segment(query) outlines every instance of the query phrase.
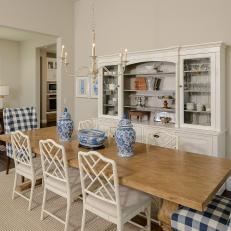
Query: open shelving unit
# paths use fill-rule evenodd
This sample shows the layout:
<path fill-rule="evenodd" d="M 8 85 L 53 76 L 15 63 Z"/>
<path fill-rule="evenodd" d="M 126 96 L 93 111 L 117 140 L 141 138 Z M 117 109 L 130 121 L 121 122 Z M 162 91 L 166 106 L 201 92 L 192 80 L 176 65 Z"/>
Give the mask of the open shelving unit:
<path fill-rule="evenodd" d="M 123 100 L 124 104 L 123 109 L 123 113 L 128 116 L 130 112 L 134 111 L 145 112 L 150 112 L 150 116 L 145 119 L 151 120 L 150 122 L 156 121 L 156 118 L 159 118 L 159 115 L 164 113 L 166 117 L 170 117 L 173 124 L 175 121 L 175 96 L 176 74 L 176 68 L 175 63 L 168 62 L 152 61 L 142 62 L 127 65 L 125 71 L 123 75 L 123 84 L 124 88 L 123 93 Z M 136 81 L 142 77 L 144 81 L 144 89 L 139 89 L 136 85 Z M 164 106 L 164 101 L 168 104 Z M 154 84 L 158 81 L 158 84 Z"/>

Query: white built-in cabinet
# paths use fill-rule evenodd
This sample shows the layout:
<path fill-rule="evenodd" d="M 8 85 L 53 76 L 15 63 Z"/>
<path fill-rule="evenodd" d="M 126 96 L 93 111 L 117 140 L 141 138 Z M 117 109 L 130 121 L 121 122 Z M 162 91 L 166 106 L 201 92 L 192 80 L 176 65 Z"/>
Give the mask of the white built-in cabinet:
<path fill-rule="evenodd" d="M 56 75 L 57 67 L 57 62 L 56 58 L 49 58 L 51 57 L 47 58 L 47 81 L 56 81 L 57 79 Z"/>
<path fill-rule="evenodd" d="M 225 47 L 223 43 L 218 42 L 191 46 L 183 46 L 165 49 L 150 51 L 128 53 L 126 66 L 124 70 L 120 63 L 120 55 L 103 56 L 98 58 L 99 76 L 98 118 L 97 123 L 98 128 L 105 130 L 112 127 L 116 127 L 119 120 L 126 114 L 133 110 L 149 111 L 150 116 L 145 117 L 140 121 L 133 117 L 132 120 L 136 133 L 138 142 L 145 142 L 147 133 L 163 130 L 176 134 L 179 138 L 179 149 L 192 152 L 216 156 L 225 156 L 225 91 Z M 162 124 L 163 117 L 170 118 L 170 122 L 166 124 Z M 144 82 L 146 83 L 146 87 L 142 88 Z"/>

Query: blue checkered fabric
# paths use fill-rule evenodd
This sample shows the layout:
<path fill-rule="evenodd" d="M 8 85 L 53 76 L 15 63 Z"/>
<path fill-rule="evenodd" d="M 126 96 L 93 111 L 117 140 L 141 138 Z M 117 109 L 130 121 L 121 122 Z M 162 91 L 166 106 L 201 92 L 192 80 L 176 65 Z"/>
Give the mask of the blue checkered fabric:
<path fill-rule="evenodd" d="M 21 131 L 31 130 L 37 128 L 37 115 L 35 107 L 26 107 L 22 108 L 7 108 L 3 110 L 3 116 L 4 124 L 5 134 L 9 134 L 12 132 L 20 130 Z M 12 158 L 13 158 L 13 154 L 12 145 L 10 144 L 6 144 L 7 157 L 8 156 Z"/>
<path fill-rule="evenodd" d="M 174 231 L 227 231 L 229 227 L 230 220 L 231 206 L 231 200 L 227 198 L 218 195 L 209 203 L 204 212 L 200 212 L 190 208 L 184 207 L 180 209 L 176 212 L 172 214 L 171 221 L 171 226 Z"/>

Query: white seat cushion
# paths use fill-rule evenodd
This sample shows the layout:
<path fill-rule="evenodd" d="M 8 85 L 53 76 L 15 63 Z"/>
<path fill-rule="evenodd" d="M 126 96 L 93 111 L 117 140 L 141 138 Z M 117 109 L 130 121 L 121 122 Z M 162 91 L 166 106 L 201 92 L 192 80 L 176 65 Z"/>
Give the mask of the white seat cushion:
<path fill-rule="evenodd" d="M 120 186 L 119 189 L 120 201 L 122 213 L 122 217 L 124 218 L 128 215 L 135 211 L 147 203 L 151 202 L 151 197 L 148 195 L 142 192 L 128 188 L 129 187 Z M 117 211 L 116 206 L 108 202 L 102 200 L 98 198 L 91 195 L 87 195 L 86 202 L 86 204 L 94 209 L 113 217 L 116 218 L 117 214 Z"/>
<path fill-rule="evenodd" d="M 32 167 L 21 163 L 18 163 L 16 167 L 16 171 L 20 174 L 21 174 L 26 177 L 30 179 L 32 175 Z M 36 178 L 42 177 L 42 170 L 41 159 L 39 158 L 34 158 L 32 159 L 35 171 L 35 174 Z"/>
<path fill-rule="evenodd" d="M 68 168 L 69 173 L 69 177 L 70 189 L 72 195 L 79 195 L 82 193 L 81 186 L 80 174 L 79 169 L 75 168 Z M 48 186 L 49 190 L 53 191 L 54 192 L 65 196 L 66 194 L 67 196 L 67 187 L 66 183 L 56 178 L 50 177 L 48 176 L 46 179 L 45 184 Z"/>

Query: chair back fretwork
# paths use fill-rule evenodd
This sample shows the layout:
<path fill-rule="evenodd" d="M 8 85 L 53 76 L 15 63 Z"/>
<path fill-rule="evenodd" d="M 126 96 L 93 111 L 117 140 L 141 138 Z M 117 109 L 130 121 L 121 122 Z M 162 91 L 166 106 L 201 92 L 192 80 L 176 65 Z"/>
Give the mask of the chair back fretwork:
<path fill-rule="evenodd" d="M 81 180 L 83 195 L 84 201 L 87 195 L 91 195 L 108 203 L 116 205 L 119 210 L 118 206 L 120 206 L 119 199 L 119 189 L 117 169 L 115 162 L 102 156 L 99 152 L 91 151 L 87 153 L 83 152 L 79 152 L 79 164 Z"/>
<path fill-rule="evenodd" d="M 40 144 L 41 159 L 43 171 L 44 178 L 45 182 L 48 176 L 52 178 L 66 183 L 69 184 L 68 175 L 68 168 L 66 156 L 65 151 L 63 146 L 59 145 L 49 138 L 48 140 L 40 140 L 39 144 Z"/>
<path fill-rule="evenodd" d="M 78 130 L 87 129 L 94 129 L 95 128 L 94 124 L 92 120 L 83 120 L 85 121 L 80 121 L 79 123 Z"/>
<path fill-rule="evenodd" d="M 15 161 L 16 169 L 18 164 L 22 164 L 33 168 L 32 155 L 30 142 L 29 137 L 25 135 L 21 132 L 20 131 L 16 131 L 11 134 L 11 140 L 13 152 L 13 156 Z"/>

